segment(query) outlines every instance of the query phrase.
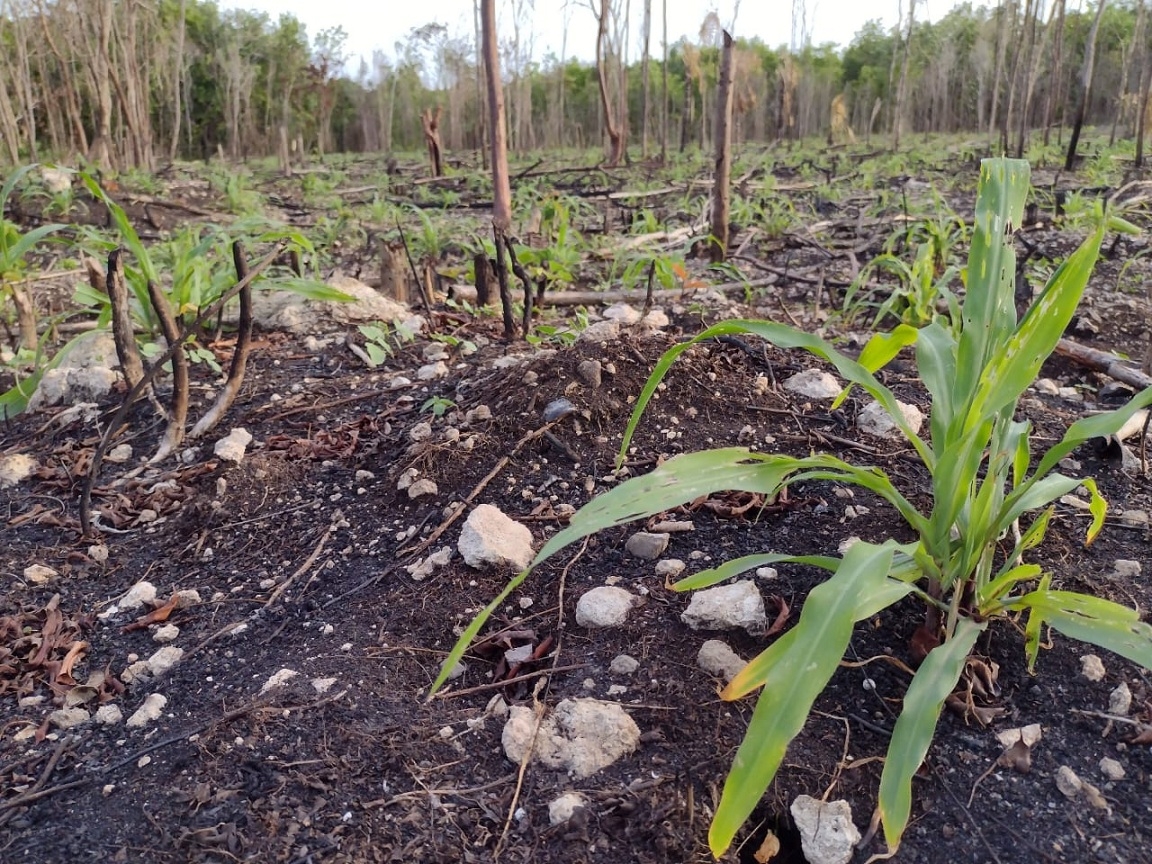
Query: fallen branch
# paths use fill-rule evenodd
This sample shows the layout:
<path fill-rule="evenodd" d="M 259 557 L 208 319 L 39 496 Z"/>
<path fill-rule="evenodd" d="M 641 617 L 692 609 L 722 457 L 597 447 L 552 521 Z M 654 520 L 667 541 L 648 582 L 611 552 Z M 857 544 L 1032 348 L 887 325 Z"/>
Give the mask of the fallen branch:
<path fill-rule="evenodd" d="M 1136 388 L 1144 389 L 1152 385 L 1152 377 L 1126 363 L 1117 355 L 1085 346 L 1067 339 L 1061 339 L 1055 349 L 1055 353 L 1068 358 L 1079 364 Z"/>

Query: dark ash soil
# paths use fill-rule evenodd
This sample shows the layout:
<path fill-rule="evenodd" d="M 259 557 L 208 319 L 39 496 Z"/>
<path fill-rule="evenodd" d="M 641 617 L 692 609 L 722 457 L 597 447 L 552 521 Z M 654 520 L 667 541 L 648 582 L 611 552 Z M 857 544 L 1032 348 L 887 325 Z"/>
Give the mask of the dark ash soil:
<path fill-rule="evenodd" d="M 718 683 L 695 663 L 702 641 L 718 636 L 749 659 L 769 643 L 744 633 L 694 633 L 679 620 L 688 600 L 623 548 L 633 529 L 610 530 L 554 559 L 510 598 L 442 697 L 424 699 L 456 634 L 503 586 L 509 574 L 470 570 L 458 557 L 421 580 L 407 566 L 459 537 L 459 521 L 424 551 L 418 547 L 470 493 L 529 525 L 538 544 L 565 524 L 566 514 L 612 483 L 613 460 L 632 401 L 662 350 L 699 325 L 694 308 L 678 315 L 664 337 L 628 331 L 617 341 L 539 352 L 522 345 L 524 365 L 495 370 L 489 362 L 505 353 L 490 318 L 469 323 L 458 335 L 492 339 L 444 381 L 392 388 L 394 375 L 412 375 L 428 342 L 419 339 L 376 370 L 366 370 L 338 341 L 317 353 L 274 333 L 253 356 L 243 394 L 221 430 L 242 426 L 255 437 L 246 459 L 230 466 L 204 445 L 185 463 L 127 476 L 163 432 L 144 403 L 127 433 L 135 460 L 103 467 L 97 496 L 108 560 L 78 535 L 77 493 L 102 427 L 97 420 L 59 425 L 46 415 L 21 416 L 0 429 L 0 452 L 30 452 L 42 466 L 30 481 L 0 492 L 5 519 L 0 610 L 0 860 L 18 862 L 705 862 L 707 826 L 754 702 L 720 702 Z M 948 711 L 915 788 L 914 815 L 897 860 L 904 862 L 1152 862 L 1152 750 L 1132 741 L 1137 729 L 1105 720 L 1111 691 L 1125 681 L 1133 694 L 1132 720 L 1152 723 L 1152 689 L 1147 672 L 1102 651 L 1105 679 L 1092 683 L 1079 673 L 1087 647 L 1055 635 L 1031 677 L 1025 670 L 1022 633 L 1000 624 L 978 646 L 980 657 L 999 666 L 998 692 L 979 704 L 1001 712 L 991 727 Z M 641 426 L 627 464 L 633 473 L 649 470 L 664 454 L 737 443 L 799 454 L 820 450 L 886 469 L 914 497 L 925 476 L 908 449 L 860 433 L 851 402 L 836 412 L 790 396 L 778 383 L 814 362 L 751 341 L 702 345 L 677 365 Z M 909 601 L 858 627 L 849 653 L 728 861 L 751 862 L 768 827 L 785 843 L 777 862 L 803 861 L 787 805 L 798 793 L 848 799 L 863 831 L 873 809 L 886 741 L 909 678 L 901 668 L 922 611 Z M 686 560 L 689 572 L 731 557 L 763 550 L 829 554 L 849 536 L 905 537 L 893 511 L 864 493 L 818 483 L 792 488 L 787 502 L 728 516 L 704 505 L 669 515 L 693 521 L 694 531 L 673 534 L 668 556 Z M 1152 597 L 1145 580 L 1111 577 L 1115 559 L 1150 562 L 1148 529 L 1121 523 L 1120 512 L 1152 509 L 1147 480 L 1089 445 L 1073 455 L 1116 513 L 1093 547 L 1083 546 L 1084 517 L 1062 506 L 1037 557 L 1060 587 L 1093 592 L 1147 611 Z M 548 704 L 579 695 L 620 701 L 644 733 L 637 752 L 583 782 L 533 764 L 522 775 L 501 751 L 499 704 Z M 184 590 L 199 597 L 169 611 L 184 658 L 162 677 L 125 686 L 119 678 L 131 662 L 154 654 L 156 625 L 131 627 L 149 608 L 104 619 L 99 614 L 141 579 L 157 587 L 157 606 Z M 613 581 L 643 596 L 644 604 L 622 629 L 591 631 L 575 625 L 574 603 L 586 589 Z M 91 723 L 61 731 L 45 718 L 62 705 L 117 705 L 127 718 L 154 692 L 167 697 L 160 718 L 140 728 Z M 819 572 L 782 566 L 776 579 L 760 582 L 772 615 L 786 605 L 793 623 Z M 1035 723 L 1044 729 L 1028 774 L 997 765 L 997 730 Z M 1084 406 L 1032 393 L 1021 409 L 1036 424 L 1038 446 L 1057 437 Z M 548 644 L 519 682 L 492 681 L 504 647 Z M 1106 808 L 1069 801 L 1055 786 L 1062 764 L 1100 788 Z M 1105 380 L 1056 359 L 1043 373 L 1095 399 Z M 575 788 L 591 805 L 572 823 L 549 826 L 548 802 Z M 1095 342 L 1108 348 L 1132 322 L 1102 300 Z M 534 436 L 547 403 L 564 396 L 578 408 L 550 437 Z M 901 398 L 927 407 L 910 364 L 884 373 Z M 438 483 L 437 495 L 413 500 L 396 483 L 409 466 Z M 606 368 L 599 388 L 582 383 L 576 369 L 587 358 Z M 24 569 L 38 562 L 59 572 L 44 585 L 25 584 Z M 641 661 L 632 676 L 613 676 L 608 666 L 622 652 Z M 1127 776 L 1109 782 L 1097 767 L 1105 755 L 1121 762 Z M 420 409 L 431 395 L 453 400 L 443 417 Z M 299 672 L 282 687 L 260 691 L 283 668 Z M 429 421 L 432 438 L 412 443 L 411 428 Z M 464 413 L 484 405 L 492 417 L 465 422 Z M 443 316 L 431 328 L 442 334 L 461 325 Z M 855 860 L 884 849 L 874 840 Z"/>

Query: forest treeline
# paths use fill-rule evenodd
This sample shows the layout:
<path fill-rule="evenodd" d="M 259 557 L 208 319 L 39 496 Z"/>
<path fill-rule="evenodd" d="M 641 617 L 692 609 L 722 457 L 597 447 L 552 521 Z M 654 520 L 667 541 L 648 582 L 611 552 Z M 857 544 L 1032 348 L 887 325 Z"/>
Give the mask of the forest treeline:
<path fill-rule="evenodd" d="M 477 147 L 483 142 L 483 70 L 478 68 L 477 40 L 431 24 L 397 36 L 393 52 L 345 64 L 345 33 L 337 27 L 310 36 L 294 16 L 221 9 L 208 0 L 23 0 L 4 4 L 0 25 L 0 161 L 85 158 L 99 167 L 152 169 L 172 158 L 204 158 L 219 152 L 235 160 L 298 148 L 312 152 L 413 150 L 423 145 L 425 124 L 435 120 L 446 151 Z M 790 48 L 736 38 L 734 110 L 735 140 L 755 142 L 823 134 L 840 139 L 892 132 L 985 132 L 1011 150 L 1028 130 L 1054 129 L 1071 121 L 1094 23 L 1097 33 L 1086 119 L 1122 137 L 1134 134 L 1151 71 L 1145 0 L 1070 7 L 1065 0 L 1002 0 L 994 7 L 959 5 L 937 23 L 915 20 L 916 3 L 896 28 L 867 24 L 847 47 L 803 44 Z M 515 4 L 499 27 L 511 149 L 600 146 L 605 136 L 603 87 L 626 98 L 624 128 L 634 155 L 708 145 L 719 60 L 720 25 L 714 14 L 701 23 L 700 32 L 663 47 L 659 16 L 645 0 L 643 16 L 606 15 L 597 63 L 533 57 Z"/>

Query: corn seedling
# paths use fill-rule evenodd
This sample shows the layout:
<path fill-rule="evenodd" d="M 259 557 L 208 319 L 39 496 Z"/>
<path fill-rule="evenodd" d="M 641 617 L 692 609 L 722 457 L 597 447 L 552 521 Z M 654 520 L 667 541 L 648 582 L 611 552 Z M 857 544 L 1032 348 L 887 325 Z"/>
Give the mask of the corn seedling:
<path fill-rule="evenodd" d="M 968 289 L 957 333 L 934 321 L 918 330 L 905 324 L 873 338 L 855 361 L 819 337 L 769 321 L 723 321 L 665 353 L 644 386 L 623 436 L 619 457 L 621 463 L 646 407 L 669 368 L 692 344 L 723 335 L 754 334 L 784 349 L 803 349 L 831 364 L 849 386 L 861 388 L 887 412 L 930 474 L 929 507 L 921 511 L 880 468 L 856 465 L 826 454 L 797 457 L 731 448 L 680 455 L 590 501 L 542 548 L 530 566 L 470 623 L 447 658 L 432 691 L 437 691 L 487 619 L 536 567 L 566 547 L 602 529 L 642 519 L 717 491 L 749 491 L 771 496 L 792 484 L 815 481 L 852 484 L 870 491 L 892 506 L 915 534 L 914 542 L 856 542 L 840 558 L 767 552 L 730 561 L 677 582 L 676 590 L 699 589 L 762 566 L 785 562 L 827 569 L 830 578 L 809 592 L 797 624 L 760 654 L 720 694 L 729 701 L 760 691 L 750 723 L 727 778 L 709 833 L 710 848 L 717 857 L 728 849 L 774 779 L 787 750 L 847 651 L 855 626 L 911 595 L 927 604 L 935 643 L 911 681 L 890 739 L 879 788 L 878 815 L 890 853 L 896 852 L 911 815 L 912 781 L 931 744 L 944 703 L 960 681 L 977 638 L 995 621 L 1012 615 L 1023 621 L 1027 666 L 1035 666 L 1044 625 L 1071 638 L 1092 643 L 1152 670 L 1152 628 L 1137 611 L 1100 598 L 1053 588 L 1053 575 L 1021 558 L 1042 541 L 1055 511 L 1052 503 L 1083 484 L 1090 496 L 1089 543 L 1102 528 L 1107 508 L 1093 481 L 1056 473 L 1058 463 L 1084 441 L 1113 433 L 1152 399 L 1151 387 L 1120 410 L 1079 419 L 1043 456 L 1032 458 L 1029 423 L 1014 419 L 1019 398 L 1035 379 L 1075 312 L 1109 229 L 1135 230 L 1097 205 L 1092 232 L 1056 273 L 1019 323 L 1014 306 L 1015 255 L 1010 234 L 1021 222 L 1029 185 L 1028 162 L 995 158 L 982 163 L 968 273 Z M 920 377 L 931 398 L 930 435 L 924 440 L 910 427 L 893 394 L 874 374 L 907 346 L 913 346 Z M 998 542 L 1015 522 L 1030 515 L 1031 523 L 1003 555 Z"/>

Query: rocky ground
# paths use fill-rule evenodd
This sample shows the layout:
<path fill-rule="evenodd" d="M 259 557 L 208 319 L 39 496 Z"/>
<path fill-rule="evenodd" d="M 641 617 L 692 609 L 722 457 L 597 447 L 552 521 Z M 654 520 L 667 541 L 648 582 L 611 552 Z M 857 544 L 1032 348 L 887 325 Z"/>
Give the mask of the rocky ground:
<path fill-rule="evenodd" d="M 754 702 L 721 702 L 721 683 L 794 621 L 820 571 L 792 565 L 750 573 L 718 606 L 749 611 L 726 621 L 699 596 L 670 591 L 670 579 L 758 550 L 831 555 L 848 538 L 907 538 L 892 509 L 862 491 L 808 482 L 775 501 L 719 494 L 636 525 L 607 530 L 551 559 L 499 608 L 440 694 L 428 693 L 455 638 L 528 556 L 596 494 L 676 453 L 725 444 L 799 454 L 822 451 L 886 469 L 913 498 L 926 477 L 910 449 L 867 424 L 857 399 L 834 411 L 819 385 L 825 370 L 809 358 L 751 340 L 703 343 L 675 367 L 639 428 L 622 472 L 613 464 L 630 407 L 661 352 L 711 319 L 780 312 L 780 301 L 760 310 L 702 291 L 666 304 L 648 320 L 617 306 L 572 344 L 504 345 L 495 319 L 442 308 L 409 321 L 391 357 L 374 369 L 363 363 L 354 313 L 266 322 L 242 394 L 223 426 L 160 466 L 145 466 L 164 428 L 144 401 L 102 467 L 94 498 L 98 534 L 79 536 L 77 494 L 118 393 L 25 414 L 0 427 L 5 541 L 0 551 L 0 858 L 6 861 L 561 862 L 707 862 L 707 827 Z M 1025 670 L 1022 633 L 1007 625 L 991 628 L 977 649 L 987 692 L 969 693 L 969 711 L 948 712 L 916 785 L 913 818 L 897 861 L 1152 862 L 1152 690 L 1146 670 L 1053 634 L 1032 677 Z M 922 613 L 910 600 L 857 627 L 849 652 L 728 861 L 803 862 L 801 796 L 847 802 L 858 831 L 867 832 L 887 740 L 908 680 L 909 641 Z M 1127 448 L 1084 446 L 1065 467 L 1096 478 L 1113 514 L 1097 543 L 1085 549 L 1083 498 L 1063 502 L 1036 560 L 1054 573 L 1054 583 L 1148 610 L 1149 488 L 1134 440 Z M 1124 396 L 1111 381 L 1054 358 L 1021 406 L 1043 447 L 1085 411 Z M 1130 343 L 1144 301 L 1100 289 L 1082 315 L 1083 338 L 1103 348 Z M 929 410 L 912 365 L 900 359 L 883 374 L 903 402 Z M 194 379 L 193 418 L 210 402 L 215 382 L 202 366 Z M 853 860 L 884 850 L 872 839 Z"/>

